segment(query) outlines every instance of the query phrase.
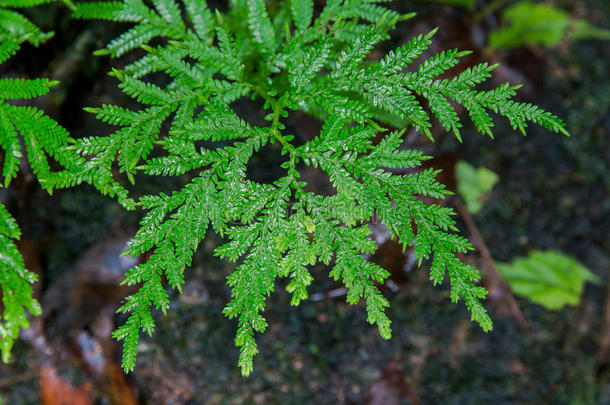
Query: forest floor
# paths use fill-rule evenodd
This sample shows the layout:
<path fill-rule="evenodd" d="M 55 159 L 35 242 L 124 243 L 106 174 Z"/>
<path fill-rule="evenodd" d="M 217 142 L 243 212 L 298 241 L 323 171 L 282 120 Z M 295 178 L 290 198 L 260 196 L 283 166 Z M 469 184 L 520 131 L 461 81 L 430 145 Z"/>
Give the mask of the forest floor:
<path fill-rule="evenodd" d="M 115 202 L 84 186 L 57 193 L 51 198 L 25 177 L 3 198 L 24 229 L 22 248 L 31 268 L 42 274 L 38 293 L 54 311 L 15 347 L 13 363 L 0 366 L 0 393 L 7 405 L 39 404 L 42 396 L 51 395 L 54 384 L 66 384 L 75 393 L 86 391 L 94 403 L 109 404 L 483 404 L 610 404 L 610 365 L 600 354 L 604 349 L 604 312 L 610 264 L 610 113 L 610 42 L 584 41 L 546 50 L 525 48 L 489 55 L 481 49 L 479 28 L 495 24 L 493 15 L 473 27 L 466 12 L 447 6 L 408 1 L 400 2 L 403 11 L 418 11 L 418 16 L 404 24 L 391 40 L 396 46 L 415 34 L 440 25 L 435 44 L 440 48 L 480 49 L 472 57 L 503 62 L 501 77 L 526 83 L 524 98 L 566 119 L 571 137 L 562 137 L 532 126 L 525 138 L 498 121 L 495 141 L 464 128 L 462 144 L 447 136 L 434 145 L 423 145 L 427 153 L 433 154 L 439 167 L 451 166 L 457 158 L 494 171 L 501 178 L 474 221 L 495 261 L 507 262 L 534 249 L 553 249 L 572 255 L 602 279 L 598 285 L 587 285 L 580 305 L 553 312 L 519 297 L 515 298 L 530 328 L 521 328 L 504 308 L 505 300 L 491 300 L 486 304 L 496 325 L 487 335 L 471 322 L 463 304 L 451 304 L 445 286 L 433 287 L 424 268 L 404 273 L 405 256 L 390 245 L 377 258 L 394 271 L 397 288 L 387 291 L 394 338 L 385 342 L 367 322 L 363 306 L 348 306 L 343 297 L 330 298 L 327 293 L 337 288 L 323 266 L 316 267 L 311 292 L 317 299 L 292 308 L 281 284 L 270 298 L 266 315 L 271 328 L 257 339 L 260 350 L 252 376 L 242 379 L 236 366 L 237 351 L 233 345 L 235 324 L 221 314 L 230 294 L 224 280 L 233 267 L 210 254 L 220 241 L 210 235 L 198 250 L 183 294 L 174 296 L 168 316 L 159 316 L 156 333 L 142 342 L 136 370 L 125 379 L 118 369 L 118 347 L 104 337 L 121 318 L 112 315 L 125 291 L 112 287 L 120 277 L 113 274 L 96 275 L 100 267 L 123 270 L 132 264 L 126 259 L 118 259 L 127 236 L 137 230 L 138 214 L 123 212 Z M 44 103 L 45 109 L 76 136 L 110 131 L 80 108 L 125 100 L 106 73 L 113 62 L 89 56 L 122 27 L 69 21 L 66 12 L 54 7 L 51 14 L 35 16 L 55 28 L 56 37 L 39 49 L 25 49 L 8 70 L 34 76 L 52 74 L 63 82 Z M 599 26 L 609 29 L 610 5 L 606 0 L 562 1 L 554 3 Z M 177 187 L 179 179 L 171 184 L 166 181 L 144 181 L 141 190 Z M 299 131 L 308 131 L 311 125 L 298 118 L 291 124 Z M 268 175 L 263 161 L 258 176 Z M 477 252 L 467 259 L 479 264 Z"/>

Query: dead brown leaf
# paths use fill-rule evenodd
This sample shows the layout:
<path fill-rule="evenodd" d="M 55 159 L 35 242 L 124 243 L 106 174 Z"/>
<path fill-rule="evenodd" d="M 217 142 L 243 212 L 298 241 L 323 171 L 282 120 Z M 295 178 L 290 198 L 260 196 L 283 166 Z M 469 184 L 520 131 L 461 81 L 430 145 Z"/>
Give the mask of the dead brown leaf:
<path fill-rule="evenodd" d="M 90 391 L 90 384 L 86 383 L 80 387 L 75 386 L 58 375 L 57 371 L 53 365 L 47 363 L 42 366 L 40 373 L 40 399 L 42 405 L 93 405 L 94 403 Z"/>

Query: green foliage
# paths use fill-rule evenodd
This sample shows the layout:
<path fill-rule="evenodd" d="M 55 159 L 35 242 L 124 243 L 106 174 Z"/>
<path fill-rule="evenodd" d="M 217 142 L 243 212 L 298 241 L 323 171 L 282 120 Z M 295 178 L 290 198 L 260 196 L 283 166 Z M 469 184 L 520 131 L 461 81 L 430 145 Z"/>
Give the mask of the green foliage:
<path fill-rule="evenodd" d="M 498 29 L 490 33 L 489 40 L 490 46 L 494 48 L 512 48 L 527 45 L 536 45 L 550 47 L 557 45 L 565 38 L 569 40 L 598 39 L 610 39 L 610 31 L 598 28 L 585 21 L 571 17 L 567 12 L 543 3 L 533 3 L 529 1 L 521 1 L 507 8 L 503 13 L 503 25 Z"/>
<path fill-rule="evenodd" d="M 26 17 L 14 9 L 19 9 L 51 2 L 55 0 L 0 0 L 0 43 L 9 40 L 15 40 L 19 42 L 27 41 L 36 46 L 50 38 L 53 34 L 52 32 L 46 33 L 42 31 Z"/>
<path fill-rule="evenodd" d="M 7 187 L 18 173 L 21 158 L 25 154 L 32 170 L 43 188 L 50 192 L 55 188 L 66 186 L 65 178 L 75 179 L 73 174 L 82 164 L 81 157 L 61 147 L 69 141 L 68 132 L 37 108 L 28 106 L 12 104 L 16 100 L 26 100 L 46 94 L 56 82 L 46 79 L 1 78 L 0 83 L 0 149 L 3 153 L 2 172 L 2 186 Z M 16 222 L 4 206 L 0 203 L 0 285 L 4 310 L 1 317 L 0 328 L 0 349 L 3 361 L 8 363 L 14 341 L 18 336 L 20 330 L 29 326 L 27 312 L 37 316 L 41 313 L 40 305 L 32 295 L 32 284 L 38 279 L 35 274 L 27 270 L 15 243 L 20 238 L 21 232 Z M 47 0 L 0 0 L 0 63 L 6 62 L 18 49 L 21 42 L 26 41 L 36 45 L 50 37 L 51 33 L 46 34 L 20 14 L 8 9 L 27 7 L 49 2 Z M 52 167 L 57 164 L 61 165 L 65 170 L 53 172 Z"/>
<path fill-rule="evenodd" d="M 2 303 L 4 308 L 0 324 L 0 349 L 3 362 L 9 362 L 12 347 L 21 329 L 27 328 L 29 324 L 26 311 L 28 311 L 33 315 L 40 315 L 41 308 L 37 300 L 32 297 L 32 284 L 37 280 L 37 276 L 26 269 L 22 258 L 14 242 L 15 239 L 19 239 L 21 233 L 17 224 L 2 204 L 0 204 L 0 284 L 2 291 Z"/>
<path fill-rule="evenodd" d="M 79 18 L 103 18 L 135 24 L 97 53 L 118 57 L 139 47 L 145 54 L 113 74 L 123 91 L 143 105 L 135 111 L 110 104 L 88 109 L 100 119 L 119 128 L 110 135 L 77 139 L 72 148 L 88 160 L 75 176 L 94 184 L 102 193 L 114 195 L 125 208 L 140 207 L 148 211 L 127 253 L 135 256 L 150 252 L 150 260 L 129 270 L 124 283 L 140 287 L 118 311 L 130 314 L 127 321 L 113 335 L 124 342 L 123 368 L 130 371 L 134 367 L 140 331 L 151 334 L 156 326 L 150 310 L 168 311 L 169 301 L 166 285 L 181 291 L 186 270 L 198 245 L 210 230 L 226 238 L 226 243 L 215 250 L 216 255 L 239 263 L 228 279 L 232 297 L 223 313 L 237 320 L 236 346 L 240 347 L 239 365 L 245 376 L 253 370 L 253 357 L 258 351 L 254 336 L 268 328 L 263 314 L 267 297 L 274 291 L 276 279 L 286 277 L 293 306 L 306 299 L 313 279 L 308 267 L 320 262 L 331 267 L 330 276 L 348 287 L 347 303 L 365 302 L 369 323 L 376 324 L 383 339 L 391 336 L 390 320 L 384 312 L 389 303 L 379 290 L 389 272 L 363 258 L 377 249 L 366 222 L 378 219 L 404 247 L 413 247 L 416 258 L 430 263 L 430 278 L 436 286 L 448 277 L 452 302 L 463 299 L 473 318 L 487 332 L 493 325 L 481 302 L 487 292 L 477 284 L 479 272 L 456 257 L 473 249 L 466 239 L 451 232 L 456 230 L 452 209 L 421 202 L 416 196 L 444 197 L 449 192 L 435 180 L 436 170 L 404 171 L 419 167 L 426 156 L 402 146 L 404 128 L 410 126 L 431 138 L 432 115 L 459 139 L 462 123 L 451 102 L 463 104 L 479 132 L 492 136 L 493 122 L 490 111 L 506 117 L 515 129 L 524 131 L 529 121 L 566 134 L 563 121 L 538 107 L 513 101 L 517 87 L 507 84 L 486 91 L 475 88 L 488 79 L 495 66 L 476 65 L 449 79 L 445 75 L 467 52 L 448 50 L 415 64 L 429 46 L 434 32 L 418 36 L 374 62 L 367 57 L 403 16 L 382 6 L 383 0 L 330 0 L 313 21 L 313 0 L 291 0 L 266 7 L 263 0 L 231 0 L 228 13 L 213 13 L 203 0 L 184 0 L 183 8 L 173 0 L 127 0 L 123 3 L 83 3 L 74 12 Z M 188 175 L 192 180 L 175 192 L 146 195 L 134 202 L 124 184 L 135 181 L 137 173 L 158 176 Z M 271 184 L 249 180 L 246 165 L 262 148 L 271 148 L 285 157 L 282 176 Z M 303 111 L 324 121 L 320 134 L 302 144 L 283 124 L 290 111 Z M 327 197 L 308 190 L 298 171 L 305 165 L 320 169 L 327 174 L 336 192 Z M 261 99 L 267 125 L 256 126 L 240 117 L 233 103 L 244 98 Z M 152 82 L 150 72 L 167 77 L 163 85 Z M 399 123 L 402 128 L 391 130 L 390 123 Z"/>
<path fill-rule="evenodd" d="M 6 188 L 17 174 L 23 153 L 19 138 L 22 138 L 26 156 L 34 173 L 43 187 L 49 191 L 63 183 L 62 173 L 51 171 L 52 160 L 58 163 L 68 170 L 72 170 L 81 165 L 79 157 L 59 147 L 68 141 L 68 134 L 63 128 L 37 108 L 10 104 L 7 100 L 28 99 L 46 94 L 56 82 L 45 79 L 21 79 L 5 78 L 0 80 L 0 148 L 3 152 L 2 170 L 3 184 Z M 21 236 L 19 228 L 4 206 L 0 204 L 0 282 L 4 310 L 0 327 L 0 349 L 3 361 L 7 362 L 10 358 L 11 348 L 21 328 L 26 328 L 29 324 L 26 314 L 26 310 L 35 316 L 41 313 L 40 305 L 32 296 L 31 284 L 36 280 L 36 275 L 25 269 L 23 260 L 13 241 Z M 0 42 L 0 64 L 18 50 L 19 46 L 16 40 L 8 39 Z"/>
<path fill-rule="evenodd" d="M 484 167 L 475 168 L 466 162 L 461 160 L 456 166 L 457 190 L 464 201 L 469 212 L 476 213 L 482 208 L 484 201 L 491 190 L 498 180 L 498 175 Z"/>
<path fill-rule="evenodd" d="M 585 282 L 589 281 L 597 283 L 600 279 L 576 260 L 562 253 L 553 251 L 534 251 L 529 254 L 527 258 L 519 258 L 510 263 L 498 263 L 498 270 L 511 287 L 514 292 L 550 309 L 555 310 L 560 309 L 566 305 L 578 305 L 584 286 Z"/>
<path fill-rule="evenodd" d="M 30 166 L 43 188 L 49 192 L 56 188 L 66 187 L 66 178 L 74 178 L 73 173 L 83 164 L 81 158 L 74 153 L 61 147 L 70 141 L 68 132 L 62 127 L 36 107 L 15 105 L 7 101 L 32 98 L 46 94 L 57 82 L 42 78 L 38 79 L 5 78 L 0 80 L 0 146 L 4 152 L 4 161 L 2 167 L 2 174 L 4 186 L 8 186 L 15 177 L 19 168 L 20 158 L 24 155 L 19 140 L 21 136 Z M 8 40 L 0 44 L 0 64 L 4 61 L 20 47 L 14 40 Z M 53 171 L 52 167 L 57 163 L 65 170 Z"/>

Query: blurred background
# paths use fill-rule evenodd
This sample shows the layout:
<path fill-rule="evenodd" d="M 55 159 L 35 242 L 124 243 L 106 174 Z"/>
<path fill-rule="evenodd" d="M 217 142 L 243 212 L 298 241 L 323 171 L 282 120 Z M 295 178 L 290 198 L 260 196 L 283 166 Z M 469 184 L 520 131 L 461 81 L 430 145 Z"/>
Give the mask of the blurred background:
<path fill-rule="evenodd" d="M 380 248 L 372 259 L 393 272 L 384 292 L 389 299 L 394 338 L 386 343 L 367 322 L 364 307 L 346 305 L 343 290 L 328 279 L 325 266 L 315 267 L 310 299 L 294 309 L 280 286 L 270 298 L 266 315 L 271 328 L 258 338 L 260 352 L 252 376 L 242 379 L 236 366 L 237 351 L 233 345 L 235 324 L 220 313 L 230 296 L 224 280 L 234 266 L 211 256 L 220 240 L 212 234 L 202 243 L 187 277 L 185 292 L 174 296 L 168 316 L 158 316 L 157 333 L 142 342 L 136 370 L 126 377 L 120 369 L 119 348 L 108 336 L 122 318 L 113 314 L 127 291 L 117 286 L 136 259 L 118 257 L 135 231 L 142 212 L 125 213 L 115 202 L 85 185 L 48 196 L 26 171 L 0 196 L 24 230 L 20 248 L 30 270 L 40 274 L 36 292 L 46 316 L 35 320 L 16 345 L 11 364 L 0 366 L 0 393 L 5 404 L 337 404 L 610 404 L 610 175 L 610 2 L 605 0 L 559 0 L 549 1 L 487 0 L 397 1 L 391 7 L 418 14 L 400 25 L 381 52 L 401 45 L 413 36 L 440 27 L 427 56 L 447 48 L 473 49 L 460 69 L 485 60 L 502 65 L 494 71 L 494 83 L 523 83 L 519 100 L 535 103 L 565 119 L 572 137 L 563 137 L 532 125 L 526 138 L 498 119 L 494 141 L 465 126 L 460 143 L 437 128 L 435 144 L 409 132 L 405 141 L 435 157 L 429 165 L 444 170 L 439 179 L 457 193 L 443 203 L 457 208 L 460 228 L 478 249 L 463 259 L 481 268 L 490 295 L 486 305 L 496 325 L 487 335 L 471 322 L 463 304 L 451 304 L 446 286 L 432 287 L 426 270 L 374 227 Z M 108 134 L 112 129 L 81 109 L 106 103 L 130 105 L 107 71 L 130 60 L 115 61 L 90 55 L 128 27 L 116 23 L 74 21 L 65 6 L 49 4 L 23 12 L 54 37 L 37 49 L 24 43 L 22 51 L 0 68 L 0 76 L 50 77 L 62 83 L 36 102 L 75 136 Z M 185 180 L 143 178 L 133 193 L 172 189 Z M 297 114 L 287 124 L 305 138 L 319 129 L 319 123 Z M 273 174 L 277 158 L 270 154 L 255 161 L 252 174 L 262 179 Z M 259 111 L 244 105 L 244 116 L 258 120 Z M 209 1 L 210 6 L 226 7 L 223 1 Z"/>

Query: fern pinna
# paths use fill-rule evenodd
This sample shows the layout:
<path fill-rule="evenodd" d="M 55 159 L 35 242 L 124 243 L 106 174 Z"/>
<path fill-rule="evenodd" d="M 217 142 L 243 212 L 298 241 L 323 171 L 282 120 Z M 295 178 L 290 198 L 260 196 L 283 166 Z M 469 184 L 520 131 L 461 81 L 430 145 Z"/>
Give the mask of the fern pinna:
<path fill-rule="evenodd" d="M 402 133 L 408 124 L 429 137 L 432 116 L 459 138 L 462 124 L 450 100 L 464 106 L 479 132 L 492 136 L 493 124 L 490 111 L 508 118 L 514 129 L 524 131 L 530 121 L 556 132 L 565 132 L 563 121 L 533 105 L 512 101 L 517 87 L 506 84 L 491 90 L 474 89 L 488 78 L 495 67 L 482 63 L 448 79 L 438 77 L 457 64 L 464 51 L 445 51 L 417 64 L 415 60 L 429 47 L 433 33 L 418 36 L 376 61 L 364 60 L 398 22 L 407 18 L 383 6 L 384 0 L 329 0 L 314 20 L 314 0 L 291 0 L 267 6 L 263 0 L 230 0 L 228 13 L 212 12 L 204 0 L 152 0 L 151 6 L 141 1 L 81 3 L 74 14 L 81 18 L 100 18 L 136 24 L 97 53 L 118 57 L 139 47 L 146 54 L 113 73 L 123 91 L 143 105 L 135 111 L 110 104 L 88 109 L 105 122 L 122 127 L 110 135 L 78 139 L 72 148 L 89 160 L 78 175 L 95 185 L 101 192 L 113 195 L 127 208 L 140 207 L 148 211 L 127 252 L 135 256 L 150 252 L 150 260 L 129 270 L 124 283 L 141 286 L 119 310 L 131 315 L 113 335 L 124 342 L 123 368 L 133 370 L 140 331 L 154 332 L 153 307 L 165 313 L 170 304 L 164 281 L 179 291 L 195 250 L 210 229 L 228 240 L 214 253 L 239 264 L 227 280 L 233 296 L 223 312 L 238 322 L 235 343 L 240 348 L 239 365 L 244 376 L 251 373 L 257 348 L 254 335 L 268 328 L 262 311 L 278 277 L 288 277 L 293 306 L 307 298 L 307 288 L 314 280 L 307 267 L 319 262 L 331 266 L 330 276 L 346 285 L 350 305 L 364 300 L 370 323 L 376 324 L 383 339 L 391 336 L 390 321 L 384 312 L 389 304 L 378 288 L 389 272 L 364 258 L 377 249 L 366 223 L 375 216 L 404 247 L 412 247 L 418 260 L 431 260 L 430 277 L 435 285 L 449 278 L 452 301 L 464 300 L 474 320 L 487 332 L 493 325 L 480 301 L 487 295 L 485 289 L 475 284 L 481 277 L 476 269 L 460 261 L 456 255 L 471 250 L 470 242 L 456 234 L 452 209 L 422 202 L 416 196 L 442 197 L 449 193 L 435 179 L 436 171 L 426 169 L 417 173 L 393 174 L 394 169 L 415 168 L 427 158 L 419 151 L 403 149 Z M 155 176 L 191 175 L 192 180 L 178 191 L 144 196 L 134 201 L 113 170 L 114 164 L 131 182 L 139 172 Z M 284 157 L 284 176 L 270 184 L 248 180 L 246 164 L 263 147 L 276 148 Z M 290 112 L 300 110 L 324 121 L 320 134 L 304 144 L 298 144 L 283 122 Z M 336 192 L 328 197 L 309 191 L 299 175 L 299 164 L 322 169 L 327 174 Z M 257 126 L 238 117 L 231 104 L 242 98 L 263 99 L 267 125 Z M 152 81 L 150 74 L 165 73 L 168 83 L 161 86 Z M 392 122 L 404 128 L 390 129 Z M 169 132 L 161 128 L 168 121 Z"/>
<path fill-rule="evenodd" d="M 53 36 L 53 32 L 44 32 L 24 15 L 17 10 L 38 5 L 54 2 L 56 0 L 0 0 L 0 42 L 7 40 L 15 40 L 19 42 L 27 41 L 33 45 L 37 46 Z M 64 0 L 65 3 L 73 7 L 72 3 L 68 0 Z"/>

